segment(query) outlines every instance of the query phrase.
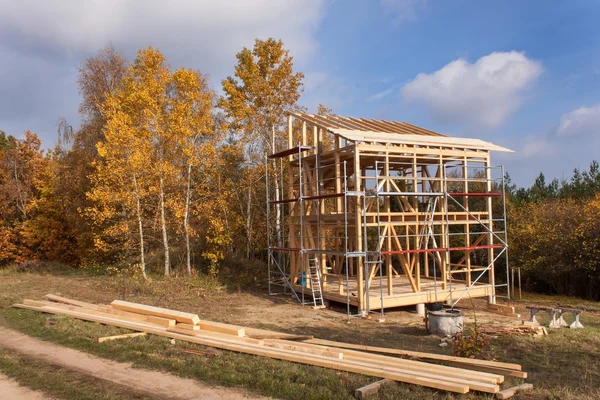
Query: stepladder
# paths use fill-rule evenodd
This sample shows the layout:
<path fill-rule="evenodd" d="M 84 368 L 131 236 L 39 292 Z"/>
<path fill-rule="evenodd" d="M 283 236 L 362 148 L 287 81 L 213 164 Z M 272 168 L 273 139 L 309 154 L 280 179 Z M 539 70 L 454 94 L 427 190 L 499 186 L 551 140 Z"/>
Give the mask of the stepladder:
<path fill-rule="evenodd" d="M 320 261 L 316 258 L 310 258 L 309 261 L 309 272 L 310 286 L 312 294 L 313 300 L 313 308 L 325 308 L 322 290 L 321 275 Z"/>

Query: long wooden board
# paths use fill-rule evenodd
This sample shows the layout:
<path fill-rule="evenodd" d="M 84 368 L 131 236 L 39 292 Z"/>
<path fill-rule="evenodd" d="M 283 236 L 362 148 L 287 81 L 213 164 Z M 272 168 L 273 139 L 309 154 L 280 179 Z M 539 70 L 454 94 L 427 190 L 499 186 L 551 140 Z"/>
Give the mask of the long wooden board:
<path fill-rule="evenodd" d="M 305 341 L 309 343 L 318 344 L 335 347 L 382 353 L 400 355 L 416 358 L 452 362 L 457 364 L 474 365 L 478 365 L 515 370 L 519 371 L 522 369 L 521 365 L 517 364 L 483 360 L 443 355 L 430 353 L 418 352 L 406 350 L 395 349 L 352 344 L 320 339 L 312 339 Z"/>
<path fill-rule="evenodd" d="M 119 300 L 114 300 L 111 304 L 113 308 L 120 310 L 146 315 L 161 317 L 165 318 L 174 319 L 178 322 L 197 325 L 200 320 L 199 315 L 184 312 L 171 310 L 163 308 L 140 304 Z"/>
<path fill-rule="evenodd" d="M 173 332 L 168 332 L 165 328 L 155 327 L 137 322 L 131 322 L 89 314 L 85 312 L 67 310 L 45 306 L 39 307 L 16 304 L 15 307 L 56 314 L 67 315 L 86 320 L 149 333 L 222 349 L 263 356 L 284 360 L 330 368 L 350 372 L 391 379 L 396 381 L 414 384 L 459 393 L 467 393 L 469 389 L 469 384 L 463 383 L 450 382 L 443 379 L 425 377 L 391 368 L 381 368 L 370 366 L 364 363 L 335 359 L 331 357 L 314 354 L 308 354 L 292 350 L 280 349 L 271 349 L 264 346 L 239 343 L 235 343 L 236 337 L 226 340 L 201 336 L 201 332 L 196 336 L 189 336 Z M 489 392 L 494 392 L 493 388 L 489 388 Z"/>
<path fill-rule="evenodd" d="M 133 333 L 118 335 L 103 337 L 101 337 L 97 339 L 98 343 L 103 343 L 103 342 L 115 340 L 129 338 L 143 336 L 147 335 L 147 333 L 145 332 L 136 332 L 134 333 Z"/>
<path fill-rule="evenodd" d="M 90 303 L 85 302 L 71 299 L 51 294 L 46 294 L 45 298 L 52 301 L 81 307 L 83 308 L 94 309 L 98 308 L 97 307 L 97 305 Z"/>
<path fill-rule="evenodd" d="M 440 376 L 445 376 L 455 378 L 464 378 L 467 374 L 470 380 L 486 383 L 497 384 L 504 381 L 504 376 L 497 374 L 472 371 L 467 371 L 464 369 L 445 366 L 398 358 L 352 350 L 343 350 L 345 360 L 364 361 L 383 367 L 398 367 L 408 371 L 416 371 L 428 373 L 434 372 Z M 331 350 L 335 348 L 307 343 L 297 343 L 296 346 L 300 347 L 302 346 L 317 349 L 327 349 Z M 282 340 L 275 340 L 271 342 L 282 343 L 290 343 Z M 265 344 L 269 345 L 270 340 L 265 340 Z"/>
<path fill-rule="evenodd" d="M 132 320 L 142 322 L 146 322 L 164 327 L 175 326 L 176 321 L 163 318 L 131 313 L 124 312 L 117 310 L 111 310 L 107 308 L 109 306 L 98 306 L 97 309 L 85 308 L 65 303 L 57 303 L 46 301 L 39 301 L 26 299 L 22 302 L 26 305 L 39 306 L 46 306 L 68 310 L 86 312 L 91 314 L 115 318 L 127 321 Z"/>

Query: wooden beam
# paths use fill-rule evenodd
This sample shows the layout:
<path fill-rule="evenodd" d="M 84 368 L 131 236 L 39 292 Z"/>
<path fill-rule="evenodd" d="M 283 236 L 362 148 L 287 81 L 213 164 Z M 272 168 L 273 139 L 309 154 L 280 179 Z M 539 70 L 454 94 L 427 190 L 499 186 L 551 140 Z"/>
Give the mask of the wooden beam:
<path fill-rule="evenodd" d="M 527 384 L 522 384 L 514 387 L 503 390 L 497 393 L 496 394 L 496 398 L 499 399 L 507 399 L 513 396 L 518 392 L 528 390 L 532 390 L 534 385 L 530 384 L 526 383 Z"/>
<path fill-rule="evenodd" d="M 385 348 L 373 346 L 358 345 L 319 339 L 313 339 L 306 341 L 309 343 L 324 345 L 335 347 L 368 351 L 388 354 L 392 354 L 405 356 L 424 359 L 428 359 L 442 361 L 450 361 L 456 363 L 487 366 L 515 370 L 519 371 L 523 368 L 518 364 L 500 362 L 467 358 L 420 352 L 396 349 Z"/>
<path fill-rule="evenodd" d="M 46 294 L 45 298 L 52 301 L 66 304 L 78 306 L 83 308 L 96 309 L 97 305 L 81 301 L 74 300 L 59 296 L 51 294 Z"/>
<path fill-rule="evenodd" d="M 108 341 L 116 340 L 120 339 L 136 337 L 148 335 L 147 334 L 146 332 L 136 332 L 134 333 L 133 333 L 118 335 L 103 337 L 101 337 L 97 339 L 98 343 L 102 343 Z"/>
<path fill-rule="evenodd" d="M 63 310 L 50 307 L 38 307 L 17 304 L 13 307 L 28 309 L 56 314 L 67 315 L 90 321 L 137 330 L 203 345 L 238 352 L 263 356 L 305 364 L 313 365 L 372 376 L 391 379 L 402 382 L 465 394 L 469 391 L 469 385 L 464 383 L 457 383 L 439 379 L 424 377 L 411 373 L 399 371 L 389 368 L 380 368 L 357 362 L 352 362 L 314 354 L 309 355 L 298 351 L 282 349 L 274 349 L 259 345 L 238 343 L 233 340 L 228 340 L 206 337 L 199 333 L 195 336 L 189 336 L 175 332 L 170 332 L 163 328 L 153 327 L 135 322 L 129 322 L 108 318 L 99 317 L 82 312 Z"/>
<path fill-rule="evenodd" d="M 384 379 L 377 381 L 370 384 L 357 389 L 355 391 L 354 397 L 360 400 L 365 399 L 374 395 L 377 394 L 381 386 L 388 383 L 393 382 L 387 379 Z"/>
<path fill-rule="evenodd" d="M 186 323 L 196 325 L 200 320 L 199 315 L 184 312 L 171 310 L 163 308 L 140 304 L 119 300 L 114 300 L 111 304 L 113 308 L 120 310 L 132 312 L 139 314 L 156 316 L 166 318 L 174 319 L 178 322 Z"/>

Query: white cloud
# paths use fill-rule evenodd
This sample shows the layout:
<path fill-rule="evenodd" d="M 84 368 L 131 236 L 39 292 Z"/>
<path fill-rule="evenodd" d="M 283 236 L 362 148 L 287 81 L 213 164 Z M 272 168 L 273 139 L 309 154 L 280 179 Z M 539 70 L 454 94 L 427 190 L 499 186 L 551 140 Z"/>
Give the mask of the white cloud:
<path fill-rule="evenodd" d="M 401 92 L 405 99 L 424 104 L 434 119 L 440 122 L 462 124 L 481 129 L 497 128 L 516 111 L 523 102 L 523 92 L 542 74 L 542 67 L 539 62 L 529 59 L 521 52 L 512 51 L 510 52 L 494 52 L 479 59 L 474 63 L 470 63 L 462 58 L 451 62 L 432 74 L 420 73 L 410 82 L 403 87 Z"/>
<path fill-rule="evenodd" d="M 177 63 L 192 60 L 216 66 L 230 59 L 244 46 L 251 46 L 254 39 L 270 37 L 282 38 L 287 48 L 293 49 L 293 54 L 300 57 L 309 55 L 317 46 L 313 35 L 322 15 L 323 1 L 279 0 L 223 0 L 219 1 L 201 0 L 182 0 L 167 2 L 159 0 L 113 0 L 91 1 L 72 0 L 52 1 L 21 0 L 17 2 L 9 0 L 0 0 L 0 31 L 21 35 L 39 45 L 53 46 L 70 51 L 95 52 L 111 41 L 118 48 L 129 50 L 152 45 L 161 49 L 168 49 L 171 57 Z"/>
<path fill-rule="evenodd" d="M 256 38 L 264 39 L 271 37 L 282 40 L 293 56 L 296 69 L 303 70 L 310 64 L 318 46 L 316 31 L 325 11 L 326 0 L 305 1 L 301 0 L 172 0 L 71 0 L 49 1 L 25 0 L 0 0 L 0 87 L 4 91 L 0 103 L 0 128 L 16 135 L 29 128 L 40 134 L 45 145 L 50 145 L 55 140 L 57 118 L 64 115 L 72 125 L 78 126 L 77 69 L 84 58 L 94 54 L 110 42 L 129 59 L 135 58 L 135 51 L 150 45 L 161 50 L 173 67 L 183 66 L 199 70 L 211 76 L 210 85 L 216 89 L 221 87 L 219 80 L 232 73 L 236 54 L 244 47 L 252 47 Z"/>
<path fill-rule="evenodd" d="M 600 104 L 590 107 L 581 107 L 566 114 L 561 117 L 556 133 L 559 136 L 568 136 L 600 134 Z"/>

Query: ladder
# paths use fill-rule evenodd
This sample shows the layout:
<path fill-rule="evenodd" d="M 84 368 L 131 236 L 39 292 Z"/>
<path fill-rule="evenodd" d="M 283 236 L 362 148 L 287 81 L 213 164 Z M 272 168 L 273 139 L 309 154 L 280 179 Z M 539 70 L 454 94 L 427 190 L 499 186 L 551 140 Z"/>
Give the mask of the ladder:
<path fill-rule="evenodd" d="M 310 258 L 309 261 L 309 271 L 310 285 L 312 293 L 314 308 L 325 308 L 322 291 L 321 282 L 321 274 L 319 260 L 316 258 Z"/>

